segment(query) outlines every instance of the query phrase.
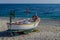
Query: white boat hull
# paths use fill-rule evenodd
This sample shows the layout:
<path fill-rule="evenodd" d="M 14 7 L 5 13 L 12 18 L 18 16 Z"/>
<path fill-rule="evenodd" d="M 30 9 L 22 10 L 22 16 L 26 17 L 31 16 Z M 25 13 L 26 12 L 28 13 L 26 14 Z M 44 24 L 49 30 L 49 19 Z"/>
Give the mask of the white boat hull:
<path fill-rule="evenodd" d="M 8 29 L 15 30 L 21 30 L 21 31 L 25 30 L 32 29 L 38 26 L 39 22 L 40 22 L 40 18 L 35 22 L 30 23 L 32 24 L 28 24 L 16 25 L 11 25 L 11 28 L 9 24 L 8 25 Z"/>

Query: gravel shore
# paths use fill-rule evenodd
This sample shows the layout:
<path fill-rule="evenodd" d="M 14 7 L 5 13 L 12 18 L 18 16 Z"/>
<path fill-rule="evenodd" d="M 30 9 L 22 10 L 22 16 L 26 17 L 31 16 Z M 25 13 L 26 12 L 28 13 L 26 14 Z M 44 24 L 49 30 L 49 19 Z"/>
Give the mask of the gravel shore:
<path fill-rule="evenodd" d="M 11 37 L 8 37 L 8 35 L 5 31 L 8 29 L 6 23 L 9 21 L 6 19 L 3 20 L 1 17 L 0 19 L 0 40 L 60 40 L 60 21 L 54 20 L 42 19 L 41 20 L 41 21 L 37 28 L 38 30 L 39 28 L 40 32 L 32 32 L 28 34 L 25 35 L 25 34 L 20 35 Z"/>

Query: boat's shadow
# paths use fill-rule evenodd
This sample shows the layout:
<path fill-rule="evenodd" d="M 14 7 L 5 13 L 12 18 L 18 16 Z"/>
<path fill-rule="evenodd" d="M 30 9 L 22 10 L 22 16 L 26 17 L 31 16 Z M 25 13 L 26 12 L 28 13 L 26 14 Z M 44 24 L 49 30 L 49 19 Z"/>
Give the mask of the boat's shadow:
<path fill-rule="evenodd" d="M 2 31 L 1 33 L 0 31 L 0 37 L 11 37 L 23 35 L 25 34 L 21 32 L 19 34 L 11 35 L 10 33 L 6 31 Z"/>

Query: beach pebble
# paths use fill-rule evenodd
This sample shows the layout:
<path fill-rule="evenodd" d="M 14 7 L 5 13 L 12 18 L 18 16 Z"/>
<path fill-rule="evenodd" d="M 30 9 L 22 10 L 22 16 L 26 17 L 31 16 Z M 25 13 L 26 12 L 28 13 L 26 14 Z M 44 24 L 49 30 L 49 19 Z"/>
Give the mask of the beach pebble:
<path fill-rule="evenodd" d="M 52 22 L 52 20 L 48 20 L 48 23 L 47 23 L 47 20 L 43 20 L 41 21 L 40 25 L 38 25 L 37 29 L 39 29 L 40 30 L 40 32 L 32 32 L 26 35 L 18 35 L 19 36 L 9 37 L 8 36 L 7 37 L 6 36 L 4 37 L 4 34 L 7 35 L 7 33 L 3 33 L 3 34 L 1 34 L 1 32 L 0 32 L 0 40 L 60 40 L 60 27 L 59 27 L 60 25 L 58 24 L 58 21 L 55 22 L 55 21 Z M 9 21 L 5 19 L 5 20 L 0 19 L 0 31 L 4 31 L 8 29 L 6 24 Z M 54 24 L 53 26 L 52 24 Z M 51 24 L 51 23 L 53 23 Z M 55 24 L 54 23 L 55 23 Z M 57 23 L 57 24 L 56 23 Z M 58 25 L 57 24 L 58 24 Z M 1 36 L 2 35 L 2 36 Z"/>

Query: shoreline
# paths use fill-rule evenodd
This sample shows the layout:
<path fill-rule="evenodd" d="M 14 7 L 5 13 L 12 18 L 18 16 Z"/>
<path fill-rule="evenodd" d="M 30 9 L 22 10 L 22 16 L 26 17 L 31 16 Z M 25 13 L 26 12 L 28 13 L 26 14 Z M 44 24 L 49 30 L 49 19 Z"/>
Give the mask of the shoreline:
<path fill-rule="evenodd" d="M 7 33 L 6 33 L 2 31 L 6 31 L 8 29 L 6 23 L 9 21 L 5 18 L 1 19 L 3 18 L 0 18 L 0 27 L 1 25 L 0 30 L 0 39 L 3 40 L 46 40 L 51 39 L 49 40 L 56 39 L 58 40 L 60 37 L 59 38 L 60 30 L 60 21 L 56 20 L 45 19 L 41 19 L 41 21 L 37 28 L 38 30 L 39 28 L 40 32 L 32 32 L 26 35 L 21 35 L 12 37 L 8 37 Z M 3 20 L 4 19 L 6 20 Z M 54 24 L 54 25 L 53 26 L 53 24 Z M 2 32 L 2 33 L 1 34 L 1 32 Z M 7 37 L 6 38 L 6 36 L 7 36 Z"/>

